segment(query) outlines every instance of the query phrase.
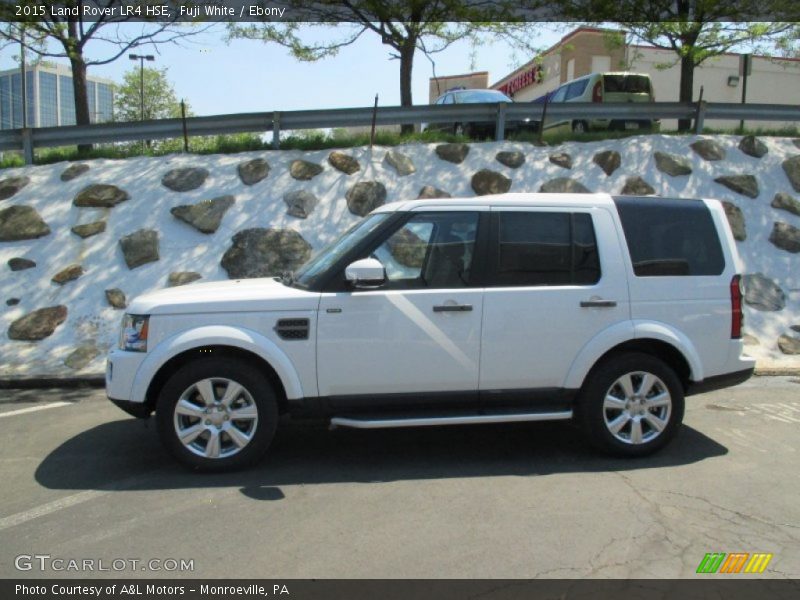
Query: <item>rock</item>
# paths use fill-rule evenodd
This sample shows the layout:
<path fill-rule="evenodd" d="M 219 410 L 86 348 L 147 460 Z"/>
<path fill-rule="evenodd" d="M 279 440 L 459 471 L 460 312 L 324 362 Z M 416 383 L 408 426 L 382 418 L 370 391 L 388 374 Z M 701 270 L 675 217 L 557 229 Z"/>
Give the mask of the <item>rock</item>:
<path fill-rule="evenodd" d="M 14 176 L 16 177 L 11 177 L 0 180 L 0 201 L 5 200 L 13 196 L 23 188 L 30 183 L 30 178 L 26 176 Z"/>
<path fill-rule="evenodd" d="M 800 192 L 800 155 L 794 156 L 783 161 L 782 166 L 785 173 L 796 192 Z"/>
<path fill-rule="evenodd" d="M 189 272 L 173 272 L 168 275 L 168 286 L 173 287 L 185 285 L 202 278 L 202 275 L 196 272 L 187 271 Z"/>
<path fill-rule="evenodd" d="M 121 238 L 119 241 L 127 267 L 132 270 L 147 263 L 159 260 L 159 245 L 158 234 L 155 230 L 142 229 Z"/>
<path fill-rule="evenodd" d="M 89 365 L 95 357 L 99 355 L 99 350 L 92 344 L 78 346 L 64 361 L 65 366 L 77 371 L 82 369 Z"/>
<path fill-rule="evenodd" d="M 126 298 L 124 292 L 118 288 L 113 288 L 105 290 L 105 295 L 109 305 L 116 309 L 123 309 L 127 307 Z"/>
<path fill-rule="evenodd" d="M 446 144 L 441 144 L 436 146 L 435 151 L 440 159 L 456 164 L 461 164 L 469 153 L 469 146 L 464 143 L 448 143 Z"/>
<path fill-rule="evenodd" d="M 790 328 L 792 331 L 800 333 L 800 325 L 794 325 L 790 326 Z"/>
<path fill-rule="evenodd" d="M 360 216 L 364 216 L 379 206 L 384 205 L 387 195 L 386 187 L 382 183 L 375 181 L 366 181 L 357 183 L 347 191 L 346 196 L 348 207 L 351 213 Z"/>
<path fill-rule="evenodd" d="M 290 166 L 290 174 L 294 179 L 301 180 L 309 180 L 311 179 L 323 171 L 323 167 L 321 165 L 303 160 L 293 160 Z"/>
<path fill-rule="evenodd" d="M 33 207 L 21 205 L 16 205 L 0 210 L 0 241 L 15 241 L 39 238 L 48 235 L 51 231 L 49 227 L 42 219 L 39 214 Z"/>
<path fill-rule="evenodd" d="M 237 168 L 238 174 L 242 182 L 246 185 L 253 185 L 267 177 L 270 171 L 270 166 L 266 160 L 259 158 L 240 163 Z"/>
<path fill-rule="evenodd" d="M 176 192 L 184 192 L 193 190 L 202 186 L 210 173 L 204 168 L 179 168 L 168 171 L 163 177 L 161 181 L 162 185 Z"/>
<path fill-rule="evenodd" d="M 482 169 L 473 175 L 471 182 L 471 186 L 477 195 L 498 194 L 508 192 L 512 184 L 512 180 L 500 173 L 486 169 Z"/>
<path fill-rule="evenodd" d="M 744 345 L 749 346 L 755 346 L 760 345 L 760 341 L 755 337 L 751 335 L 747 334 L 746 334 L 744 335 L 743 336 L 743 341 Z"/>
<path fill-rule="evenodd" d="M 62 305 L 39 309 L 27 314 L 13 322 L 8 329 L 8 335 L 10 339 L 24 341 L 36 341 L 44 339 L 52 335 L 56 328 L 66 320 L 68 312 L 67 307 Z"/>
<path fill-rule="evenodd" d="M 355 158 L 340 151 L 335 151 L 330 153 L 328 160 L 329 164 L 341 172 L 350 175 L 360 170 L 360 164 Z"/>
<path fill-rule="evenodd" d="M 796 215 L 800 216 L 800 201 L 793 198 L 790 194 L 784 192 L 780 192 L 775 195 L 771 204 L 771 206 L 777 209 L 784 210 Z"/>
<path fill-rule="evenodd" d="M 84 272 L 84 268 L 79 264 L 73 264 L 58 272 L 51 280 L 54 283 L 61 285 L 79 278 Z"/>
<path fill-rule="evenodd" d="M 609 176 L 621 166 L 621 156 L 617 151 L 611 150 L 606 151 L 598 152 L 593 157 L 593 162 L 599 166 L 604 171 L 607 176 Z"/>
<path fill-rule="evenodd" d="M 743 214 L 740 208 L 731 202 L 723 201 L 722 203 L 728 221 L 735 240 L 740 241 L 746 240 L 746 228 Z"/>
<path fill-rule="evenodd" d="M 640 196 L 653 195 L 656 193 L 654 188 L 642 178 L 638 176 L 627 177 L 625 184 L 620 193 L 623 195 L 629 195 Z"/>
<path fill-rule="evenodd" d="M 800 338 L 789 336 L 784 334 L 779 337 L 777 341 L 778 346 L 782 353 L 789 355 L 796 355 L 800 354 Z"/>
<path fill-rule="evenodd" d="M 20 271 L 36 267 L 36 262 L 32 260 L 20 257 L 15 257 L 10 259 L 9 259 L 7 263 L 11 271 Z"/>
<path fill-rule="evenodd" d="M 85 188 L 77 194 L 74 199 L 73 204 L 78 207 L 107 208 L 113 207 L 122 202 L 129 200 L 129 194 L 123 190 L 113 185 L 107 184 L 94 184 Z"/>
<path fill-rule="evenodd" d="M 567 169 L 571 169 L 573 165 L 573 161 L 571 155 L 565 152 L 559 152 L 549 156 L 549 161 L 554 164 L 563 168 Z"/>
<path fill-rule="evenodd" d="M 796 253 L 800 252 L 800 229 L 784 222 L 775 222 L 769 240 L 774 245 L 782 249 L 792 253 Z"/>
<path fill-rule="evenodd" d="M 209 200 L 202 201 L 196 204 L 190 205 L 182 205 L 171 208 L 170 211 L 172 215 L 197 229 L 198 231 L 208 234 L 216 232 L 227 210 L 234 204 L 235 200 L 234 196 L 230 195 L 226 195 Z"/>
<path fill-rule="evenodd" d="M 283 199 L 287 206 L 287 214 L 296 217 L 304 219 L 310 215 L 318 204 L 319 200 L 314 194 L 305 190 L 297 190 L 284 194 Z"/>
<path fill-rule="evenodd" d="M 497 153 L 495 159 L 502 164 L 510 168 L 516 169 L 523 165 L 526 159 L 524 154 L 522 152 L 514 151 L 502 151 Z"/>
<path fill-rule="evenodd" d="M 657 169 L 671 176 L 681 176 L 691 174 L 692 170 L 687 160 L 682 157 L 657 151 L 654 154 L 655 161 Z"/>
<path fill-rule="evenodd" d="M 395 150 L 390 150 L 385 153 L 384 161 L 395 169 L 399 176 L 406 176 L 414 173 L 416 169 L 411 158 L 406 155 Z"/>
<path fill-rule="evenodd" d="M 233 244 L 223 255 L 221 265 L 227 272 L 230 279 L 265 277 L 276 275 L 296 269 L 311 256 L 311 245 L 297 232 L 289 229 L 251 228 L 236 233 L 232 239 Z"/>
<path fill-rule="evenodd" d="M 714 181 L 738 193 L 755 199 L 759 193 L 758 183 L 755 177 L 751 175 L 727 175 L 715 178 Z"/>
<path fill-rule="evenodd" d="M 90 169 L 89 165 L 82 163 L 76 163 L 71 165 L 61 173 L 60 178 L 62 182 L 70 181 L 85 173 Z"/>
<path fill-rule="evenodd" d="M 745 303 L 755 309 L 761 311 L 780 311 L 785 307 L 786 299 L 785 293 L 775 281 L 761 273 L 749 274 L 743 276 L 743 281 L 745 292 Z"/>
<path fill-rule="evenodd" d="M 421 189 L 417 199 L 426 199 L 449 198 L 453 197 L 449 193 L 433 186 L 425 185 Z"/>
<path fill-rule="evenodd" d="M 106 221 L 97 221 L 85 224 L 77 225 L 71 228 L 71 231 L 80 237 L 84 239 L 98 234 L 106 230 Z"/>
<path fill-rule="evenodd" d="M 741 139 L 738 145 L 740 151 L 750 156 L 757 158 L 761 158 L 768 153 L 768 148 L 763 142 L 753 135 L 748 135 Z"/>
<path fill-rule="evenodd" d="M 706 161 L 716 161 L 724 159 L 726 155 L 725 150 L 716 141 L 709 139 L 702 139 L 696 141 L 689 146 Z"/>
<path fill-rule="evenodd" d="M 9 306 L 15 306 L 19 304 L 20 300 L 19 298 L 10 298 L 6 300 L 6 305 Z"/>
<path fill-rule="evenodd" d="M 591 191 L 582 184 L 574 179 L 563 177 L 559 177 L 546 182 L 540 187 L 540 192 L 557 193 L 591 193 Z"/>

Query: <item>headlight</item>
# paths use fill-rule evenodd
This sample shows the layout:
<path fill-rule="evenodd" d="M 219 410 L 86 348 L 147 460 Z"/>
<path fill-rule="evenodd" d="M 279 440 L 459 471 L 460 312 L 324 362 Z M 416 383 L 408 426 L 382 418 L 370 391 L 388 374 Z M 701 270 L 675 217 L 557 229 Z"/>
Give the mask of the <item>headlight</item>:
<path fill-rule="evenodd" d="M 119 346 L 121 350 L 139 352 L 146 352 L 148 335 L 149 316 L 125 314 L 123 320 Z"/>

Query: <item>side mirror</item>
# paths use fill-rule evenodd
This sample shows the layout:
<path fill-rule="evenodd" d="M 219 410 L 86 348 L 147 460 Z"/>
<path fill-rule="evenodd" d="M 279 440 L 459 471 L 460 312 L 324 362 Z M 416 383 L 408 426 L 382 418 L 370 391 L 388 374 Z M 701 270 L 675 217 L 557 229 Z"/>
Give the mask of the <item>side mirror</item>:
<path fill-rule="evenodd" d="M 345 278 L 349 282 L 356 288 L 375 288 L 379 287 L 385 283 L 386 277 L 385 270 L 382 264 L 377 259 L 371 258 L 366 258 L 354 262 L 347 266 L 345 270 Z"/>

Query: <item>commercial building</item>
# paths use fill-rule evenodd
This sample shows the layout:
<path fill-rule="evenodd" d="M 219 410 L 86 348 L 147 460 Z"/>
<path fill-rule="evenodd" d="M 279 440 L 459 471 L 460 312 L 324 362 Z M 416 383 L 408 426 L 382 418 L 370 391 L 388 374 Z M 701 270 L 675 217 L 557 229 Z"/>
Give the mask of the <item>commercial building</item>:
<path fill-rule="evenodd" d="M 629 71 L 650 74 L 657 101 L 679 101 L 680 66 L 674 52 L 649 46 L 627 43 L 623 31 L 583 27 L 571 32 L 550 48 L 488 87 L 502 91 L 517 101 L 531 101 L 553 90 L 563 83 L 593 72 L 616 71 Z M 795 103 L 800 94 L 800 60 L 775 58 L 767 56 L 752 56 L 752 72 L 747 79 L 747 103 Z M 743 84 L 739 72 L 740 55 L 730 53 L 708 59 L 695 70 L 693 100 L 697 100 L 702 87 L 704 100 L 711 102 L 740 102 Z M 433 102 L 438 95 L 433 92 L 438 87 L 445 91 L 451 87 L 448 77 L 431 78 L 429 101 Z M 737 123 L 706 121 L 707 126 L 733 128 Z M 787 124 L 760 122 L 757 126 L 768 127 Z M 468 82 L 471 74 L 457 76 Z"/>
<path fill-rule="evenodd" d="M 29 127 L 46 127 L 76 124 L 72 74 L 70 69 L 63 65 L 36 65 L 26 69 L 27 123 Z M 19 69 L 0 71 L 0 129 L 10 129 L 21 128 L 23 124 L 22 111 L 22 77 Z M 89 76 L 87 80 L 87 90 L 91 123 L 112 121 L 113 116 L 114 85 L 112 81 Z"/>

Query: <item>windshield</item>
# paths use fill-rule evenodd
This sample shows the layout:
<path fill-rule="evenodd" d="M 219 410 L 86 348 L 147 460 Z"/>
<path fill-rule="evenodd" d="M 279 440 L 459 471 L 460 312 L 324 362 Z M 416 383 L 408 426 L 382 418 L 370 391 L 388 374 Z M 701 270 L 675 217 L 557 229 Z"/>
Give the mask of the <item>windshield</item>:
<path fill-rule="evenodd" d="M 297 286 L 308 289 L 312 287 L 319 277 L 326 273 L 328 269 L 385 221 L 391 213 L 377 213 L 368 216 L 349 229 L 336 240 L 312 256 L 310 260 L 303 264 L 294 275 L 293 282 Z"/>
<path fill-rule="evenodd" d="M 469 90 L 471 91 L 459 92 L 455 94 L 456 103 L 467 103 L 512 102 L 512 100 L 502 93 L 498 91 L 490 90 Z"/>

